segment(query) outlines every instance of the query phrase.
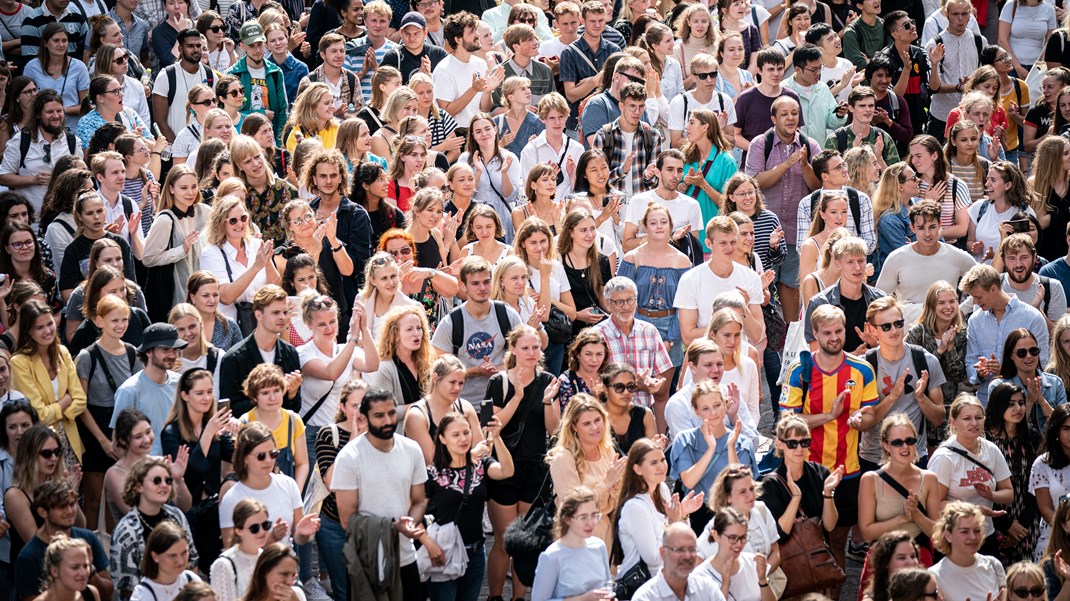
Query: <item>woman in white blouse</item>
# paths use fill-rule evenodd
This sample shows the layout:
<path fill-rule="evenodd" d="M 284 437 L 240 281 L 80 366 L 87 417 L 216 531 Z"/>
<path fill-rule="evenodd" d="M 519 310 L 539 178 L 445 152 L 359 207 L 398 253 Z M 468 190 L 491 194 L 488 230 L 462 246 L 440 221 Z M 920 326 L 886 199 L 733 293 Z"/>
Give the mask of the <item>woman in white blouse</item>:
<path fill-rule="evenodd" d="M 544 310 L 544 315 L 550 315 L 551 307 L 557 308 L 572 320 L 576 320 L 577 312 L 567 275 L 562 264 L 557 258 L 553 242 L 554 234 L 546 222 L 537 217 L 529 217 L 520 224 L 514 243 L 514 253 L 526 263 L 529 270 L 529 286 L 538 294 L 537 306 Z M 545 365 L 548 372 L 554 375 L 561 374 L 564 355 L 564 343 L 551 341 L 545 349 Z"/>
<path fill-rule="evenodd" d="M 198 84 L 190 88 L 186 102 L 187 126 L 181 131 L 177 133 L 172 149 L 172 154 L 175 165 L 186 163 L 188 158 L 193 155 L 201 143 L 205 118 L 207 114 L 216 104 L 216 97 L 214 91 L 206 85 Z"/>
<path fill-rule="evenodd" d="M 216 601 L 236 601 L 242 598 L 248 590 L 255 566 L 263 547 L 267 543 L 274 525 L 269 519 L 269 513 L 267 507 L 257 499 L 248 498 L 238 502 L 233 511 L 234 535 L 230 546 L 213 562 L 210 572 L 211 585 L 216 594 Z"/>
<path fill-rule="evenodd" d="M 408 306 L 419 306 L 419 303 L 400 291 L 400 269 L 393 256 L 386 252 L 378 252 L 369 259 L 365 267 L 364 286 L 358 295 L 358 301 L 363 307 L 372 337 L 377 338 L 386 314 L 396 308 Z"/>

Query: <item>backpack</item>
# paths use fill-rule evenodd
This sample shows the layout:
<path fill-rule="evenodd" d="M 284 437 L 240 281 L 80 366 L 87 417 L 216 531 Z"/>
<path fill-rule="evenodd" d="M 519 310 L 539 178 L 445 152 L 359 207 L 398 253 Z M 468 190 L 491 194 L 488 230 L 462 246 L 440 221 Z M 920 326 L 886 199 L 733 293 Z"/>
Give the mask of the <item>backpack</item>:
<path fill-rule="evenodd" d="M 453 354 L 456 355 L 463 344 L 464 332 L 463 313 L 462 315 L 463 307 L 459 307 L 450 312 L 450 317 L 452 329 L 452 338 Z M 506 337 L 512 328 L 510 323 L 506 303 L 499 301 L 491 301 L 492 306 L 503 338 Z"/>
<path fill-rule="evenodd" d="M 774 142 L 774 129 L 770 128 L 764 135 L 764 159 L 767 164 L 768 162 Z M 810 149 L 809 144 L 812 140 L 805 135 L 800 129 L 798 133 L 800 145 L 805 148 L 809 159 Z"/>
<path fill-rule="evenodd" d="M 844 189 L 846 189 L 849 207 L 855 227 L 855 235 L 861 236 L 861 232 L 860 223 L 861 225 L 860 199 L 859 192 L 855 189 L 848 186 Z M 817 205 L 820 198 L 820 189 L 810 195 L 810 214 L 813 215 L 817 208 Z"/>
<path fill-rule="evenodd" d="M 168 107 L 173 106 L 176 94 L 177 78 L 177 69 L 181 67 L 177 62 L 164 69 L 169 85 L 167 95 Z M 210 89 L 214 89 L 215 81 L 215 75 L 213 70 L 205 65 L 201 64 L 201 68 L 206 80 L 206 84 Z M 244 6 L 244 3 L 240 2 L 238 4 Z"/>
<path fill-rule="evenodd" d="M 95 343 L 89 347 L 90 365 L 89 373 L 86 381 L 91 382 L 94 373 L 98 362 L 100 362 L 106 380 L 114 393 L 119 387 L 106 365 L 100 346 Z M 134 368 L 136 360 L 136 349 L 130 343 L 124 343 L 131 374 L 134 373 Z"/>
<path fill-rule="evenodd" d="M 915 381 L 919 378 L 922 371 L 927 371 L 928 367 L 925 355 L 926 351 L 921 347 L 911 344 L 905 344 L 911 356 L 914 372 Z M 871 365 L 874 371 L 874 377 L 876 377 L 878 360 L 878 349 L 869 349 L 865 356 L 866 361 Z"/>
<path fill-rule="evenodd" d="M 350 70 L 342 67 L 342 72 L 346 77 L 350 92 L 350 100 L 360 88 L 360 86 L 356 79 L 356 75 Z M 313 71 L 307 75 L 309 83 L 315 83 L 320 81 L 315 71 Z M 400 72 L 400 57 L 398 68 Z M 346 104 L 350 104 L 348 101 Z"/>
<path fill-rule="evenodd" d="M 689 107 L 689 97 L 688 93 L 683 93 L 683 117 L 685 124 L 689 116 L 688 105 Z M 713 95 L 718 101 L 719 111 L 717 112 L 725 113 L 724 96 L 718 91 L 714 89 Z"/>
<path fill-rule="evenodd" d="M 20 154 L 19 169 L 25 167 L 25 160 L 33 141 L 31 136 L 27 130 L 20 131 Z M 77 139 L 74 133 L 69 130 L 65 130 L 68 145 L 69 153 L 73 155 L 77 154 Z"/>

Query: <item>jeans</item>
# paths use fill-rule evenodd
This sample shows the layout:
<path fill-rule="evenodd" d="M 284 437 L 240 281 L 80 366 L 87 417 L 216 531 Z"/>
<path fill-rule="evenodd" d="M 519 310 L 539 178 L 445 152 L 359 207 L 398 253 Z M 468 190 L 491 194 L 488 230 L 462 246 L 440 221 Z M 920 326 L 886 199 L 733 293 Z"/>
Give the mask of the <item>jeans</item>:
<path fill-rule="evenodd" d="M 316 469 L 316 459 L 315 448 L 316 442 L 321 426 L 314 426 L 306 424 L 306 441 L 310 470 Z"/>
<path fill-rule="evenodd" d="M 460 578 L 445 582 L 427 582 L 426 587 L 431 601 L 478 601 L 481 585 L 486 569 L 485 545 L 482 541 L 474 544 L 472 548 L 468 549 L 468 565 L 465 574 Z"/>
<path fill-rule="evenodd" d="M 781 355 L 778 353 L 767 348 L 763 352 L 763 368 L 765 372 L 766 380 L 769 389 L 772 412 L 775 424 L 779 415 L 780 410 L 779 405 L 781 394 L 781 389 L 777 383 L 782 367 Z M 760 415 L 755 417 L 760 420 Z"/>
<path fill-rule="evenodd" d="M 299 578 L 302 583 L 309 582 L 314 578 L 313 574 L 312 555 L 312 542 L 302 544 L 296 544 L 294 547 L 299 559 Z"/>
<path fill-rule="evenodd" d="M 550 342 L 544 352 L 544 362 L 546 371 L 556 377 L 562 374 L 565 351 L 565 345 Z"/>
<path fill-rule="evenodd" d="M 325 568 L 331 581 L 332 595 L 334 601 L 348 601 L 348 577 L 344 557 L 341 551 L 345 544 L 346 533 L 339 522 L 321 515 L 321 526 L 316 536 L 316 540 L 321 568 Z"/>

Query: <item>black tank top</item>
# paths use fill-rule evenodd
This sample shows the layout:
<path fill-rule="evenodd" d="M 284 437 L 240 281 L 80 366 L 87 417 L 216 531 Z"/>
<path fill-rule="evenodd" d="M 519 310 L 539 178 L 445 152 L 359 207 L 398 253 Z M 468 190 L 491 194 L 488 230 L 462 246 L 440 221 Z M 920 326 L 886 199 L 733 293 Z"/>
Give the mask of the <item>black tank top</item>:
<path fill-rule="evenodd" d="M 433 235 L 429 235 L 426 241 L 415 243 L 417 254 L 417 267 L 436 269 L 439 268 L 443 261 L 438 243 L 435 239 Z"/>
<path fill-rule="evenodd" d="M 627 430 L 624 434 L 619 434 L 611 428 L 614 445 L 619 453 L 623 456 L 627 455 L 630 448 L 635 441 L 645 437 L 645 427 L 644 420 L 646 411 L 643 407 L 637 406 L 633 406 L 629 411 L 629 422 Z"/>

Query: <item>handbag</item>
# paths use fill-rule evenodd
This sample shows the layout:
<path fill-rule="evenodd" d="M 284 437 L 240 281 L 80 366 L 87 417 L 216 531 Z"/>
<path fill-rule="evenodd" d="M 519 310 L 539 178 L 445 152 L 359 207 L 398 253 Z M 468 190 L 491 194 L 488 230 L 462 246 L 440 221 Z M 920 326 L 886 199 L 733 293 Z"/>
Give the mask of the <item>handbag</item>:
<path fill-rule="evenodd" d="M 223 549 L 219 516 L 219 495 L 216 493 L 195 503 L 186 514 L 194 544 L 199 553 L 198 567 L 202 573 L 210 573 L 212 564 L 219 556 Z"/>
<path fill-rule="evenodd" d="M 417 551 L 417 561 L 422 581 L 442 582 L 455 579 L 464 575 L 467 569 L 468 559 L 467 553 L 463 550 L 459 553 L 446 552 L 446 563 L 441 566 L 436 566 L 431 563 L 426 547 L 422 546 Z M 471 483 L 473 479 L 473 467 L 470 462 L 465 468 L 465 482 L 462 494 L 462 499 L 458 506 L 454 519 L 450 522 L 445 524 L 437 523 L 426 529 L 428 534 L 442 550 L 446 551 L 445 541 L 450 540 L 463 545 L 463 540 L 457 522 L 463 515 L 468 505 L 470 494 Z"/>
<path fill-rule="evenodd" d="M 548 342 L 556 344 L 566 344 L 572 339 L 572 320 L 559 308 L 551 304 L 549 320 L 543 324 L 548 338 Z"/>
<path fill-rule="evenodd" d="M 551 481 L 548 470 L 537 497 L 525 515 L 514 520 L 505 531 L 503 537 L 504 548 L 513 560 L 513 573 L 522 584 L 528 587 L 532 586 L 539 557 L 553 541 L 553 532 L 556 510 L 552 488 L 552 483 L 549 498 L 544 497 L 547 483 Z"/>
<path fill-rule="evenodd" d="M 815 517 L 807 517 L 800 506 L 797 516 L 787 540 L 780 543 L 781 563 L 787 582 L 782 598 L 789 598 L 813 592 L 819 592 L 843 584 L 846 579 L 846 575 L 833 556 L 819 518 Z"/>
<path fill-rule="evenodd" d="M 651 579 L 652 575 L 648 567 L 641 558 L 638 563 L 619 576 L 616 582 L 615 594 L 617 599 L 624 601 L 630 600 L 642 585 L 646 582 Z"/>
<path fill-rule="evenodd" d="M 150 292 L 149 297 L 153 301 L 148 303 L 148 314 L 153 323 L 166 322 L 168 313 L 173 305 L 175 296 L 175 281 L 174 277 L 175 263 L 146 267 L 145 285 L 141 288 Z M 175 220 L 169 211 L 161 211 L 155 219 L 159 220 L 162 216 L 167 216 L 172 222 L 171 229 L 165 250 L 171 250 L 174 244 Z"/>
<path fill-rule="evenodd" d="M 255 330 L 257 323 L 253 309 L 252 303 L 247 301 L 236 301 L 233 305 L 237 313 L 237 322 L 241 331 L 244 336 L 248 336 Z M 219 246 L 220 252 L 223 258 L 228 277 L 232 284 L 234 279 L 230 263 L 225 251 L 222 246 Z"/>
<path fill-rule="evenodd" d="M 762 311 L 766 327 L 767 348 L 778 353 L 783 350 L 786 341 L 788 326 L 783 316 L 780 308 L 774 299 L 767 304 L 762 306 Z"/>

